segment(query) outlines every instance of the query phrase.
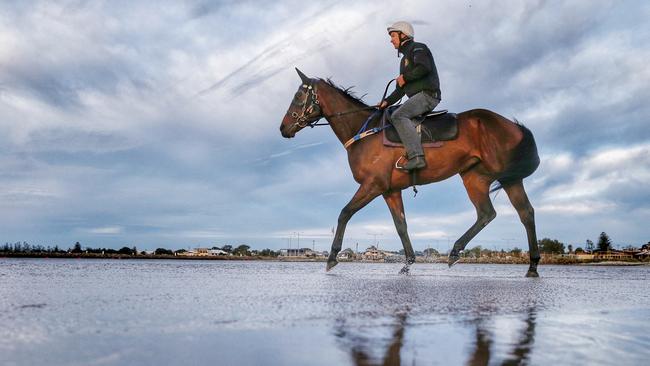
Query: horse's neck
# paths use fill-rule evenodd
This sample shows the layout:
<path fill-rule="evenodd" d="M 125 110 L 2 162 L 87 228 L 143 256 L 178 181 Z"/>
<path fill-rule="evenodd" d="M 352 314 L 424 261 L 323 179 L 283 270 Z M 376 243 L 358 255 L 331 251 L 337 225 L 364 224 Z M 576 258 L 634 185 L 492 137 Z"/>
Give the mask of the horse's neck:
<path fill-rule="evenodd" d="M 332 97 L 328 101 L 322 100 L 321 104 L 324 114 L 330 117 L 326 118 L 337 137 L 343 145 L 349 140 L 356 135 L 371 112 L 351 101 L 337 92 L 331 92 Z M 337 117 L 336 113 L 345 113 Z"/>

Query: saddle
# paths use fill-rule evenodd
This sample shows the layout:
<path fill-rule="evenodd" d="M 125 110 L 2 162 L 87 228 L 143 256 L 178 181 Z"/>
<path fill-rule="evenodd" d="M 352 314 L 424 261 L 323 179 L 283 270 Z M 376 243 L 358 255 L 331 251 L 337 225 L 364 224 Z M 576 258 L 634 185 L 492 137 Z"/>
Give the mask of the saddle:
<path fill-rule="evenodd" d="M 457 115 L 454 113 L 450 113 L 446 110 L 428 112 L 412 119 L 417 125 L 417 129 L 421 136 L 422 147 L 439 147 L 443 146 L 443 141 L 447 141 L 456 139 L 458 135 Z M 383 128 L 383 141 L 385 146 L 398 147 L 402 147 L 403 145 L 399 136 L 395 128 L 391 128 L 390 120 L 390 116 L 397 107 L 385 109 L 381 120 L 381 124 Z"/>

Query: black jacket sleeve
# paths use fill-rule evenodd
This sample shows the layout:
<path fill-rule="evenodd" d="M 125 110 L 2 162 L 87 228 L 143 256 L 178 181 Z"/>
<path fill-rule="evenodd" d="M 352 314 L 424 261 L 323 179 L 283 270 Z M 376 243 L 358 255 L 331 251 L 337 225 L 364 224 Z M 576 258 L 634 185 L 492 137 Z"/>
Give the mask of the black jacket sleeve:
<path fill-rule="evenodd" d="M 395 103 L 405 95 L 405 94 L 402 88 L 398 87 L 396 87 L 396 89 L 385 99 L 387 103 L 389 106 L 394 104 Z"/>

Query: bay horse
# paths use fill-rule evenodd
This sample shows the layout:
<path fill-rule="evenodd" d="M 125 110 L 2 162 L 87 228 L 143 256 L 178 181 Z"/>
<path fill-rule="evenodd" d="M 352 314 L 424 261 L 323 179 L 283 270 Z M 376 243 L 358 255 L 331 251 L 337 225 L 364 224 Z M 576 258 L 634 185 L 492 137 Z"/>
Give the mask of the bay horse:
<path fill-rule="evenodd" d="M 437 148 L 425 148 L 426 168 L 415 173 L 418 185 L 441 181 L 457 174 L 461 177 L 470 200 L 476 208 L 477 220 L 455 243 L 448 256 L 449 268 L 456 263 L 469 241 L 497 216 L 488 194 L 503 187 L 526 230 L 529 248 L 530 262 L 526 277 L 538 277 L 537 267 L 540 257 L 537 242 L 533 208 L 524 189 L 523 179 L 535 172 L 540 162 L 534 137 L 525 126 L 485 109 L 474 109 L 457 114 L 458 137 Z M 360 186 L 348 204 L 341 210 L 326 269 L 330 270 L 338 263 L 337 256 L 341 249 L 346 225 L 354 214 L 380 195 L 384 198 L 390 211 L 405 252 L 406 262 L 400 273 L 408 274 L 410 265 L 415 262 L 415 255 L 408 234 L 401 192 L 411 185 L 410 174 L 396 168 L 396 163 L 405 153 L 404 148 L 384 146 L 382 133 L 373 134 L 346 146 L 357 133 L 376 107 L 369 106 L 345 90 L 334 85 L 331 81 L 317 78 L 310 78 L 296 68 L 302 82 L 289 106 L 280 126 L 282 137 L 293 138 L 297 132 L 308 126 L 312 127 L 324 117 L 337 137 L 346 147 L 349 165 L 355 180 Z M 497 181 L 497 188 L 489 189 Z"/>

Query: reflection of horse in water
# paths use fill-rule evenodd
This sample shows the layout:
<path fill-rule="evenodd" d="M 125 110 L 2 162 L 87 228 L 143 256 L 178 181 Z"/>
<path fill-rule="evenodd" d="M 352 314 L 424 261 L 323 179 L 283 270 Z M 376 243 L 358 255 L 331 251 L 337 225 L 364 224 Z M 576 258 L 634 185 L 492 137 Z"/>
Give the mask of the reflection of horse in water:
<path fill-rule="evenodd" d="M 371 356 L 369 352 L 370 351 L 366 345 L 367 339 L 351 337 L 349 333 L 345 328 L 345 324 L 343 320 L 339 321 L 335 333 L 336 337 L 343 341 L 348 341 L 344 344 L 351 343 L 349 352 L 355 366 L 370 366 L 379 365 L 386 366 L 401 365 L 401 352 L 404 340 L 405 329 L 407 317 L 407 312 L 400 312 L 395 315 L 395 324 L 390 342 L 380 362 L 376 362 Z"/>
<path fill-rule="evenodd" d="M 530 354 L 534 341 L 536 318 L 536 313 L 534 309 L 530 309 L 525 320 L 526 327 L 520 334 L 515 345 L 501 365 L 526 365 L 530 363 Z M 485 327 L 482 319 L 477 320 L 476 338 L 474 351 L 467 363 L 468 366 L 480 366 L 489 364 L 491 356 L 492 337 L 489 331 Z"/>
<path fill-rule="evenodd" d="M 518 213 L 527 233 L 530 256 L 530 266 L 526 276 L 537 277 L 537 267 L 540 257 L 537 244 L 533 209 L 524 190 L 523 179 L 533 173 L 539 165 L 539 159 L 533 134 L 526 128 L 488 110 L 478 109 L 459 113 L 457 119 L 458 136 L 454 140 L 446 141 L 442 147 L 425 149 L 426 168 L 416 172 L 414 179 L 423 184 L 440 181 L 460 173 L 469 197 L 476 209 L 478 219 L 455 243 L 449 254 L 449 265 L 456 263 L 465 247 L 496 215 L 489 196 L 491 184 L 497 182 L 503 187 Z M 360 138 L 360 132 L 374 109 L 326 80 L 309 78 L 299 71 L 302 82 L 280 126 L 282 136 L 290 138 L 306 126 L 313 126 L 320 118 L 325 118 L 335 134 L 347 149 L 348 159 L 354 178 L 360 185 L 352 199 L 341 211 L 327 266 L 328 271 L 337 264 L 337 255 L 341 249 L 346 225 L 353 215 L 381 194 L 389 207 L 406 255 L 406 264 L 401 272 L 408 273 L 410 264 L 415 261 L 415 255 L 408 235 L 401 191 L 411 185 L 410 175 L 395 168 L 395 163 L 404 153 L 404 149 L 384 146 L 382 133 L 369 134 L 364 138 Z"/>
<path fill-rule="evenodd" d="M 344 319 L 338 322 L 335 331 L 335 336 L 339 339 L 341 344 L 350 355 L 355 366 L 398 366 L 402 364 L 401 350 L 406 342 L 404 338 L 407 325 L 408 311 L 404 311 L 396 313 L 391 339 L 381 359 L 372 358 L 369 345 L 376 343 L 366 337 L 354 337 L 346 328 Z M 536 311 L 530 308 L 524 321 L 525 327 L 520 333 L 507 356 L 500 364 L 505 365 L 526 365 L 530 363 L 530 355 L 534 341 L 536 320 Z M 486 319 L 478 318 L 476 322 L 476 331 L 471 354 L 467 362 L 467 366 L 478 366 L 489 365 L 492 357 L 492 349 L 494 334 L 490 333 L 485 324 Z M 412 364 L 416 364 L 415 359 Z M 494 359 L 491 364 L 495 364 Z"/>

